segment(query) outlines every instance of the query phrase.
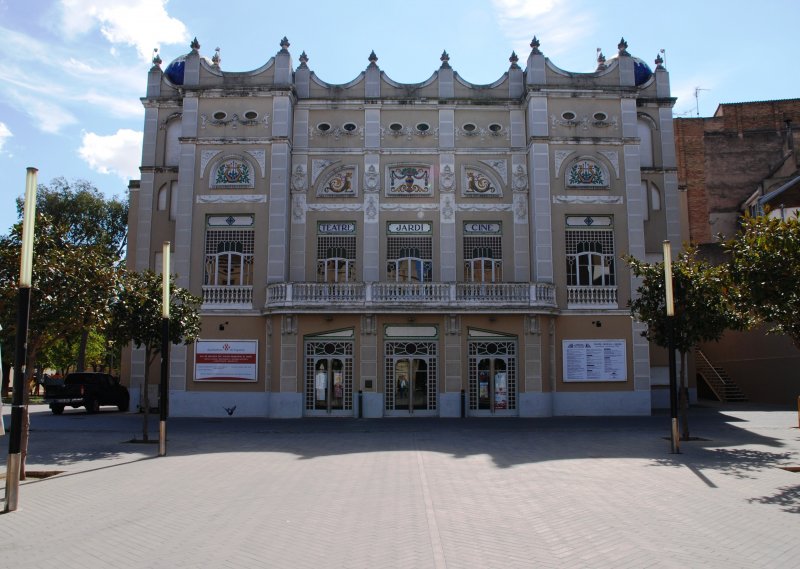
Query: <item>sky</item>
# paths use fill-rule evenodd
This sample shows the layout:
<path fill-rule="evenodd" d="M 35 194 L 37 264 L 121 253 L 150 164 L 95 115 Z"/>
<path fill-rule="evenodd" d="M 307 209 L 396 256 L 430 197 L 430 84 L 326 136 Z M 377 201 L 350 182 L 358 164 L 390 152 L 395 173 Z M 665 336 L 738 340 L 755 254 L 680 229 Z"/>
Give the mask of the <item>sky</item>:
<path fill-rule="evenodd" d="M 291 2 L 271 0 L 230 0 L 222 3 L 203 0 L 0 0 L 0 179 L 5 180 L 0 189 L 0 234 L 6 234 L 18 217 L 13 200 L 24 194 L 26 167 L 37 167 L 39 185 L 64 176 L 68 181 L 87 180 L 109 197 L 125 198 L 129 179 L 138 179 L 144 111 L 140 99 L 144 94 L 154 49 L 158 47 L 164 70 L 170 61 L 190 51 L 191 38 L 197 37 L 202 55 L 211 58 L 219 46 L 223 71 L 248 71 L 260 67 L 278 52 L 281 39 L 287 36 L 295 69 L 302 51 L 308 55 L 310 69 L 328 83 L 348 83 L 367 67 L 370 52 L 375 50 L 380 68 L 394 81 L 412 83 L 422 82 L 438 69 L 443 50 L 448 51 L 451 66 L 463 79 L 476 84 L 492 83 L 507 71 L 512 50 L 524 68 L 533 35 L 539 38 L 541 51 L 559 68 L 574 72 L 594 72 L 598 48 L 610 59 L 624 36 L 630 53 L 651 65 L 662 49 L 676 102 L 675 117 L 712 116 L 719 104 L 800 97 L 800 73 L 786 71 L 795 65 L 797 0 L 673 0 L 661 3 L 649 2 L 570 0 L 306 0 Z"/>

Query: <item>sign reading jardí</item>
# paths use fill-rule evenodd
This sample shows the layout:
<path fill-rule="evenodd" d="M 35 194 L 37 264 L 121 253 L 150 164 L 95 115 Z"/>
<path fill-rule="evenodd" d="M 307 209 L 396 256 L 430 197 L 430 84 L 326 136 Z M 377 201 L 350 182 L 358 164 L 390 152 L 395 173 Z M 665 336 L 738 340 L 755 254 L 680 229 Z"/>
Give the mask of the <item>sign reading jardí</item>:
<path fill-rule="evenodd" d="M 253 340 L 236 341 L 232 340 L 220 340 L 216 341 L 204 340 L 198 340 L 195 345 L 195 381 L 253 382 L 257 381 L 257 356 L 258 340 Z"/>
<path fill-rule="evenodd" d="M 389 223 L 388 228 L 388 234 L 429 234 L 432 230 L 432 225 L 427 222 L 396 222 L 394 223 Z"/>

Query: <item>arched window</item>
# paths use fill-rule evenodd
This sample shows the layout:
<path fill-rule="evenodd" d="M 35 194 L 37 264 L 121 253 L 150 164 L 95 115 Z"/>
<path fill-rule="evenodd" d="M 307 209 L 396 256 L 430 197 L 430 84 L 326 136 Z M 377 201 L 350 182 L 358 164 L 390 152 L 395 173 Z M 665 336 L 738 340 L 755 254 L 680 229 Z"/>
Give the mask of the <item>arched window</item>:
<path fill-rule="evenodd" d="M 615 286 L 615 277 L 613 235 L 612 230 L 567 230 L 567 285 L 572 286 Z"/>
<path fill-rule="evenodd" d="M 179 139 L 181 132 L 181 121 L 179 117 L 168 122 L 166 129 L 165 154 L 164 162 L 165 166 L 176 167 L 179 165 L 180 153 L 180 144 Z"/>
<path fill-rule="evenodd" d="M 653 167 L 654 163 L 653 144 L 652 128 L 648 121 L 640 118 L 637 122 L 637 133 L 640 140 L 640 166 L 646 168 Z"/>
<path fill-rule="evenodd" d="M 165 184 L 161 186 L 158 192 L 157 203 L 157 211 L 166 211 L 169 200 L 169 184 Z"/>

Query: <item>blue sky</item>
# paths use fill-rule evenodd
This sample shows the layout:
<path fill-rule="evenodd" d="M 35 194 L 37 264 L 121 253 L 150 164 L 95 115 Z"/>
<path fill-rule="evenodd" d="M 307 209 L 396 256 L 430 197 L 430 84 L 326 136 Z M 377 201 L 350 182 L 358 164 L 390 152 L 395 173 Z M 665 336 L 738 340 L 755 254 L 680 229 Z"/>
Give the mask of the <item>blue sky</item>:
<path fill-rule="evenodd" d="M 468 82 L 491 83 L 507 71 L 509 54 L 515 50 L 524 66 L 534 34 L 541 40 L 541 49 L 558 68 L 584 73 L 595 69 L 598 47 L 610 58 L 624 35 L 631 53 L 651 64 L 662 48 L 677 101 L 674 111 L 677 116 L 711 116 L 719 103 L 780 99 L 800 97 L 800 74 L 795 73 L 797 0 L 759 0 L 640 2 L 572 0 L 368 0 L 307 0 L 292 2 L 268 0 L 231 0 L 222 3 L 199 0 L 0 0 L 0 47 L 4 56 L 0 71 L 0 172 L 4 207 L 0 208 L 0 233 L 6 233 L 17 217 L 12 201 L 24 192 L 26 166 L 38 167 L 40 184 L 58 177 L 88 180 L 108 195 L 124 196 L 129 178 L 138 178 L 143 111 L 141 103 L 154 46 L 159 48 L 164 64 L 189 51 L 191 38 L 198 37 L 202 54 L 210 58 L 219 46 L 223 70 L 242 71 L 258 68 L 278 51 L 281 38 L 288 37 L 295 67 L 303 50 L 308 55 L 310 68 L 323 80 L 336 84 L 350 81 L 366 68 L 371 49 L 377 54 L 379 67 L 397 82 L 423 82 L 439 67 L 442 51 L 447 49 L 452 67 Z"/>

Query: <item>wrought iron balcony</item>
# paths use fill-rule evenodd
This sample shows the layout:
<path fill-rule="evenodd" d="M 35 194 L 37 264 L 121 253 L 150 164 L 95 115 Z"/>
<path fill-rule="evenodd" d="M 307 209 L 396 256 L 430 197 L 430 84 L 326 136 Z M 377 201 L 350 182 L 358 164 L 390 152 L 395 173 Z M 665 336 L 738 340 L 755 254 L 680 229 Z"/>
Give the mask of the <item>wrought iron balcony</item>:
<path fill-rule="evenodd" d="M 301 282 L 297 283 L 277 283 L 268 285 L 266 293 L 266 309 L 317 310 L 324 308 L 334 308 L 340 310 L 367 310 L 412 308 L 428 310 L 433 309 L 451 310 L 455 309 L 484 310 L 511 309 L 556 309 L 555 286 L 549 283 L 397 283 L 393 282 L 319 283 Z"/>

